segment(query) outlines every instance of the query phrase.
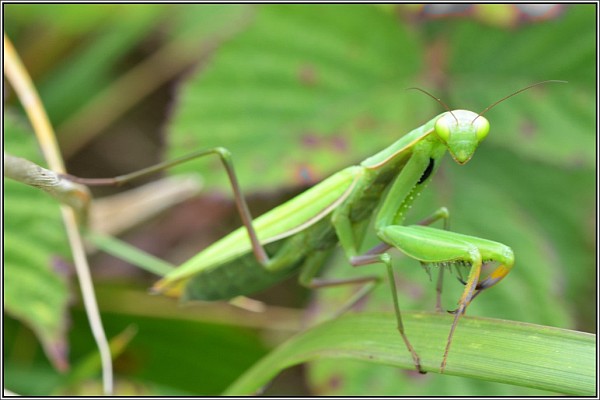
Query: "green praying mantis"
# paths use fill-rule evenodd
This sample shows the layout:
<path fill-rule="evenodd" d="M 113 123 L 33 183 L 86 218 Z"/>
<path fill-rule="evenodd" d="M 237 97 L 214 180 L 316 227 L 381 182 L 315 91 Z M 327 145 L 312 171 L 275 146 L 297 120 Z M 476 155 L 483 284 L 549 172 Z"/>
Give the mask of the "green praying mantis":
<path fill-rule="evenodd" d="M 389 250 L 393 248 L 422 263 L 439 267 L 437 308 L 441 311 L 440 300 L 442 276 L 445 267 L 464 266 L 470 268 L 466 280 L 459 278 L 465 287 L 454 314 L 439 372 L 444 372 L 455 329 L 471 301 L 484 290 L 498 284 L 514 266 L 514 255 L 509 247 L 501 243 L 448 231 L 449 212 L 444 206 L 417 224 L 403 225 L 407 211 L 435 174 L 446 151 L 460 165 L 466 164 L 489 131 L 491 125 L 483 115 L 493 107 L 508 98 L 540 84 L 565 81 L 545 81 L 528 86 L 505 97 L 477 113 L 465 110 L 451 110 L 440 100 L 418 88 L 437 101 L 448 110 L 403 136 L 393 144 L 357 165 L 343 169 L 298 196 L 255 219 L 250 214 L 235 173 L 230 153 L 221 147 L 204 150 L 115 178 L 97 179 L 67 178 L 87 184 L 119 184 L 195 158 L 210 155 L 219 157 L 229 178 L 243 226 L 224 237 L 169 273 L 154 285 L 153 291 L 181 297 L 185 300 L 223 300 L 250 294 L 273 285 L 293 273 L 299 272 L 299 282 L 310 289 L 350 284 L 362 285 L 342 311 L 347 310 L 376 286 L 380 279 L 374 276 L 329 280 L 315 278 L 327 258 L 339 242 L 350 265 L 357 267 L 373 264 L 385 264 L 393 302 L 398 331 L 412 357 L 416 370 L 424 373 L 418 353 L 409 340 L 403 325 Z M 375 233 L 382 243 L 365 252 L 360 253 L 360 247 L 373 214 Z M 496 267 L 486 276 L 482 276 L 482 266 L 492 262 Z M 444 230 L 429 226 L 440 219 L 444 222 Z"/>

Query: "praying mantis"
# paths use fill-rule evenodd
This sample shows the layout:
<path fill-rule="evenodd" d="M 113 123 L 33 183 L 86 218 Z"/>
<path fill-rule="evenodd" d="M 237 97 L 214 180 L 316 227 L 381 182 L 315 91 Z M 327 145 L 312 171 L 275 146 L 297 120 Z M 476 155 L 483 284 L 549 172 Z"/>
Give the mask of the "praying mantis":
<path fill-rule="evenodd" d="M 253 293 L 270 286 L 299 271 L 299 283 L 310 288 L 319 288 L 349 284 L 362 285 L 342 311 L 346 310 L 372 290 L 380 279 L 374 276 L 328 280 L 315 278 L 327 258 L 339 243 L 350 265 L 356 267 L 380 263 L 386 267 L 398 331 L 412 358 L 416 370 L 425 374 L 417 350 L 413 347 L 404 328 L 389 250 L 393 248 L 422 263 L 439 267 L 438 290 L 438 309 L 444 267 L 469 267 L 467 280 L 459 278 L 465 287 L 454 314 L 440 368 L 441 374 L 445 370 L 453 336 L 460 319 L 473 299 L 483 291 L 497 284 L 510 272 L 514 264 L 514 254 L 508 246 L 489 240 L 448 231 L 449 211 L 443 206 L 417 224 L 403 225 L 407 211 L 435 174 L 446 151 L 460 165 L 466 164 L 490 130 L 490 124 L 483 115 L 499 103 L 519 93 L 544 83 L 565 81 L 544 81 L 523 88 L 492 104 L 479 113 L 465 110 L 451 110 L 440 100 L 418 88 L 437 101 L 448 110 L 398 139 L 395 143 L 358 164 L 341 170 L 298 196 L 255 219 L 251 215 L 237 179 L 230 152 L 220 147 L 204 150 L 115 178 L 89 179 L 66 176 L 72 180 L 87 184 L 119 184 L 195 158 L 211 155 L 219 157 L 229 178 L 243 226 L 213 244 L 165 276 L 154 285 L 153 291 L 181 297 L 185 300 L 223 300 Z M 365 252 L 360 253 L 360 247 L 372 217 L 375 232 L 381 243 Z M 494 262 L 495 268 L 486 276 L 482 276 L 482 265 Z M 444 222 L 444 230 L 429 226 L 440 219 Z"/>

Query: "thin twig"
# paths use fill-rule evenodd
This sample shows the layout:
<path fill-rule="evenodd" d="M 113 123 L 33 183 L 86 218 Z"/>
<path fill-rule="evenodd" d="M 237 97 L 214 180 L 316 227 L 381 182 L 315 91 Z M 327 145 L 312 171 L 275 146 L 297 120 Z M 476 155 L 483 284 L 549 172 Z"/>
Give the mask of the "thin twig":
<path fill-rule="evenodd" d="M 39 97 L 28 74 L 8 37 L 4 33 L 4 73 L 15 91 L 28 116 L 50 169 L 58 173 L 65 173 L 65 168 L 52 127 Z M 109 345 L 101 321 L 81 235 L 78 228 L 76 214 L 72 208 L 61 204 L 61 211 L 72 251 L 83 299 L 84 304 L 92 332 L 98 347 L 102 364 L 104 393 L 110 395 L 113 391 L 113 383 L 112 362 Z"/>

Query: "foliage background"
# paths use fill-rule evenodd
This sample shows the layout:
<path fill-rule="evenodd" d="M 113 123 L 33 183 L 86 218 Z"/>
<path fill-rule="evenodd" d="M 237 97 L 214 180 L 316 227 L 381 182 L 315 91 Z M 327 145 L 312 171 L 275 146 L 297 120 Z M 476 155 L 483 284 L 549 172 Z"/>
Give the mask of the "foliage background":
<path fill-rule="evenodd" d="M 516 320 L 594 332 L 596 327 L 594 247 L 595 230 L 594 181 L 596 54 L 594 5 L 569 5 L 538 21 L 525 18 L 512 7 L 481 6 L 455 17 L 433 17 L 419 6 L 371 5 L 5 5 L 5 29 L 32 75 L 58 135 L 72 174 L 90 177 L 113 176 L 204 147 L 223 145 L 231 150 L 255 216 L 345 166 L 356 163 L 443 111 L 429 98 L 404 89 L 413 85 L 427 89 L 452 107 L 479 110 L 525 85 L 548 79 L 566 79 L 570 84 L 542 86 L 504 102 L 488 114 L 493 129 L 468 166 L 456 166 L 448 159 L 410 214 L 414 222 L 443 204 L 451 210 L 451 229 L 504 242 L 514 248 L 518 263 L 508 278 L 469 307 L 469 314 Z M 103 321 L 110 338 L 134 324 L 138 332 L 115 363 L 120 393 L 167 394 L 217 394 L 266 352 L 301 326 L 301 310 L 309 306 L 311 318 L 348 297 L 343 289 L 311 293 L 301 289 L 293 279 L 256 296 L 272 306 L 261 316 L 221 304 L 180 307 L 172 300 L 148 296 L 146 290 L 156 278 L 104 255 L 92 259 Z M 4 355 L 6 387 L 23 394 L 86 393 L 98 391 L 94 367 L 77 379 L 54 372 L 39 343 L 57 366 L 67 356 L 76 371 L 95 350 L 73 280 L 56 272 L 70 253 L 60 238 L 62 227 L 50 198 L 5 181 Z M 527 389 L 432 374 L 422 377 L 406 371 L 360 363 L 324 360 L 284 372 L 268 390 L 272 394 L 524 395 L 541 393 Z M 202 197 L 188 202 L 125 234 L 126 240 L 173 262 L 181 262 L 239 224 L 225 178 L 216 161 L 190 162 L 173 173 L 201 173 L 206 185 Z M 403 308 L 413 310 L 433 309 L 434 287 L 415 262 L 400 258 L 396 261 Z M 10 92 L 5 104 L 5 148 L 16 155 L 37 158 L 20 108 Z M 333 276 L 374 272 L 349 269 L 339 253 L 324 273 Z M 369 299 L 368 309 L 391 309 L 391 300 L 385 286 Z M 461 287 L 447 278 L 443 304 L 452 309 Z"/>

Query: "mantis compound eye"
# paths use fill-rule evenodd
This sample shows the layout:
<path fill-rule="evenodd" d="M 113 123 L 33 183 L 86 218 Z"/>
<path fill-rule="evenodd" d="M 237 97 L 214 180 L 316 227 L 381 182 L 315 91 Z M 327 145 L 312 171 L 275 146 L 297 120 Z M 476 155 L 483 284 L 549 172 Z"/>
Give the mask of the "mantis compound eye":
<path fill-rule="evenodd" d="M 479 141 L 483 140 L 487 135 L 489 132 L 490 126 L 489 121 L 485 118 L 481 116 L 478 116 L 472 123 L 475 130 L 475 133 L 478 140 Z"/>
<path fill-rule="evenodd" d="M 437 120 L 435 124 L 434 128 L 437 134 L 443 141 L 447 142 L 450 138 L 451 133 L 452 129 L 456 127 L 457 121 L 449 114 L 445 114 Z"/>

